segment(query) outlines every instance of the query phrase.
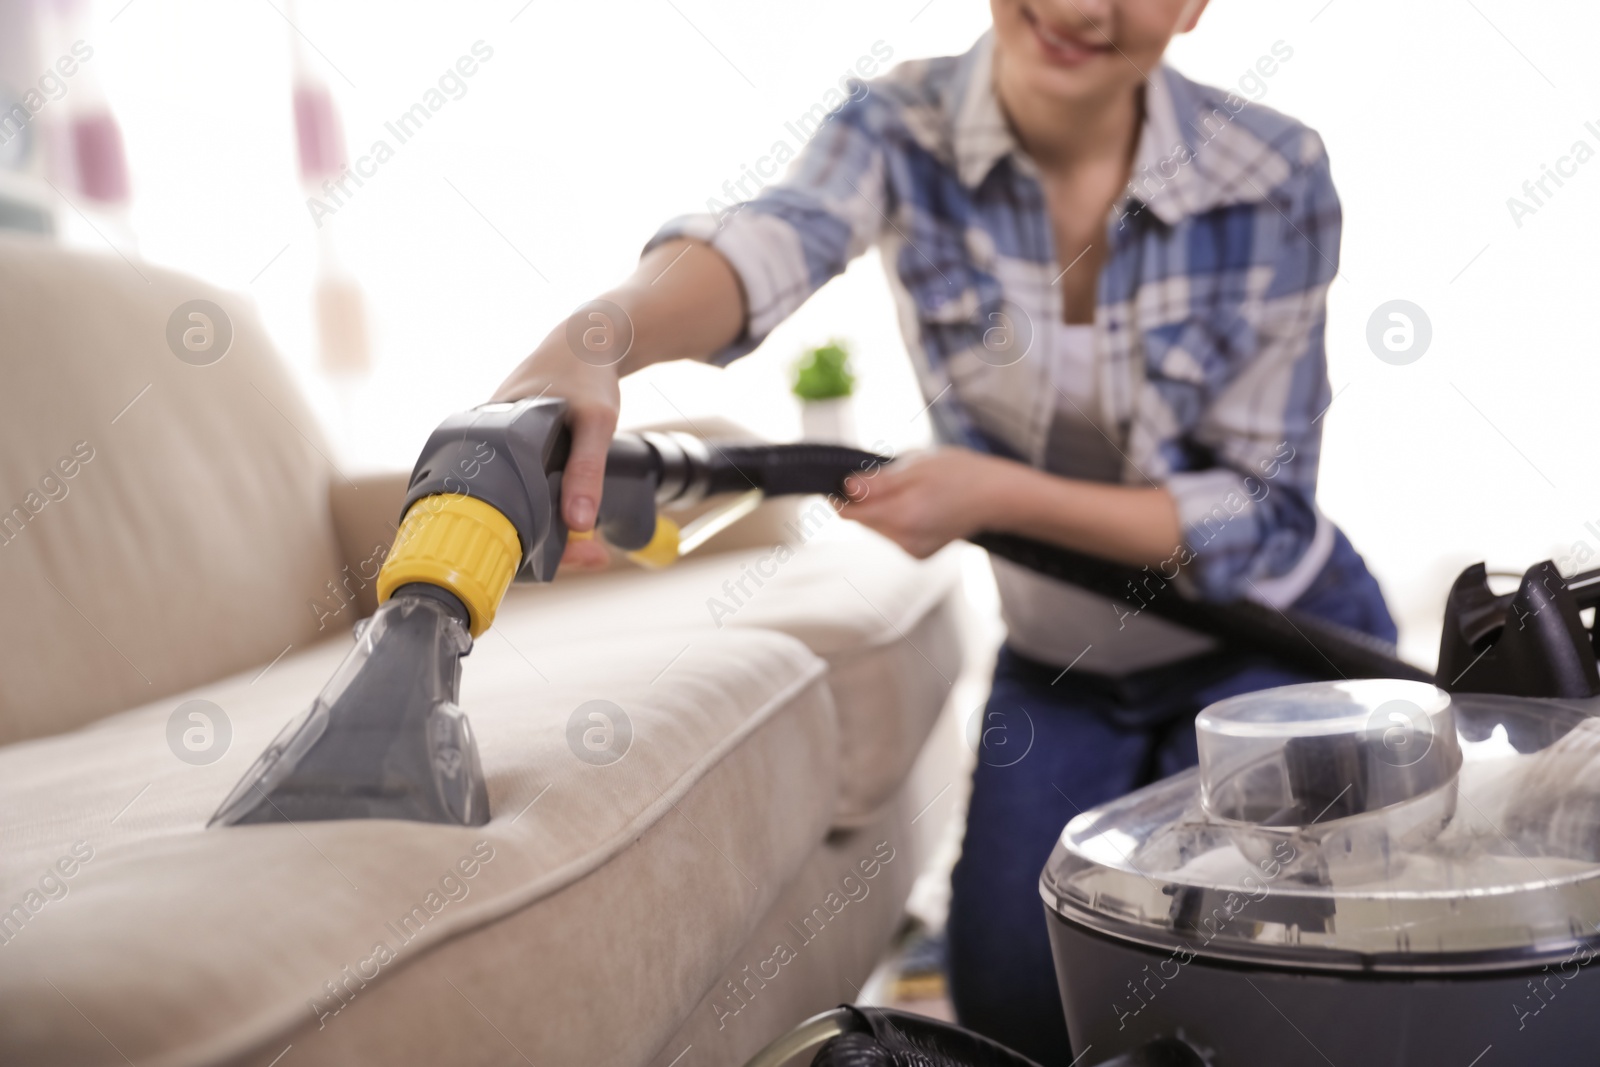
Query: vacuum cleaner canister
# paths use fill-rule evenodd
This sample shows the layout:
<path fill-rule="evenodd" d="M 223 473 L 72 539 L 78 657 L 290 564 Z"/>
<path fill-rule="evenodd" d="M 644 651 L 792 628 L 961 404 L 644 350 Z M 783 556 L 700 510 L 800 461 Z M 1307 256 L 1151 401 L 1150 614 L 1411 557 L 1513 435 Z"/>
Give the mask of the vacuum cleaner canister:
<path fill-rule="evenodd" d="M 1600 976 L 1588 974 L 1600 945 L 1600 701 L 1457 695 L 1415 681 L 1363 680 L 1291 686 L 1237 697 L 1209 707 L 1196 720 L 1200 766 L 1074 818 L 1059 838 L 1040 882 L 1074 1053 L 1094 1047 L 1094 1061 L 1162 1039 L 1182 1039 L 1217 1067 L 1293 1063 L 1448 1065 L 1503 1063 L 1590 1063 L 1600 1027 Z"/>

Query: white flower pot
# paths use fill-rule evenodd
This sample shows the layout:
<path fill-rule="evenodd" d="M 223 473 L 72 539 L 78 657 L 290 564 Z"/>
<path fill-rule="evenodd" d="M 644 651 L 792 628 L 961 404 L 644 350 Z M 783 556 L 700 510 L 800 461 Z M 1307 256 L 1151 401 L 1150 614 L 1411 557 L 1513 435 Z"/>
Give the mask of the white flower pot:
<path fill-rule="evenodd" d="M 847 396 L 820 400 L 801 400 L 802 440 L 813 442 L 852 445 L 857 443 L 857 430 L 852 398 Z"/>

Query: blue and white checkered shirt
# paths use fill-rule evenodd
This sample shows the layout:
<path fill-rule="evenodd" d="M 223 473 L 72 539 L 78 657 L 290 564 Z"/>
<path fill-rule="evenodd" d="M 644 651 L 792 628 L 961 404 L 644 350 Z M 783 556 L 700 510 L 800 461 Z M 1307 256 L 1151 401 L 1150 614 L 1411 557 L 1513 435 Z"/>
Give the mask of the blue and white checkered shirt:
<path fill-rule="evenodd" d="M 1096 421 L 1122 456 L 1121 482 L 1164 485 L 1175 498 L 1192 562 L 1183 568 L 1205 597 L 1291 603 L 1316 575 L 1333 541 L 1332 527 L 1314 505 L 1322 413 L 1330 402 L 1324 353 L 1325 295 L 1337 269 L 1341 215 L 1322 141 L 1315 132 L 1281 114 L 1192 82 L 1163 65 L 1146 82 L 1143 123 L 1129 185 L 1107 219 L 1094 325 Z M 733 211 L 675 219 L 651 243 L 683 235 L 710 241 L 741 278 L 749 306 L 746 334 L 714 360 L 724 364 L 746 353 L 854 258 L 876 245 L 882 254 L 937 435 L 943 440 L 1040 465 L 1059 402 L 1048 369 L 1051 335 L 1064 322 L 1059 263 L 1038 170 L 1013 138 L 992 87 L 992 34 L 962 56 L 907 62 L 857 90 L 808 143 L 783 179 Z"/>

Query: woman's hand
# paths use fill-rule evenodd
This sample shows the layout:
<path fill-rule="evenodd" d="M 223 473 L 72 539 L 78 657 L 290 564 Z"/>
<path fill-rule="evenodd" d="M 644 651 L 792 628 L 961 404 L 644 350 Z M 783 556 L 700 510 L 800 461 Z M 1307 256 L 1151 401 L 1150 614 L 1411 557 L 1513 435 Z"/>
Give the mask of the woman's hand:
<path fill-rule="evenodd" d="M 618 422 L 620 406 L 619 378 L 654 362 L 684 358 L 700 358 L 732 343 L 744 328 L 745 314 L 743 287 L 730 264 L 708 244 L 682 238 L 666 242 L 645 253 L 630 280 L 583 306 L 558 325 L 495 391 L 493 401 L 510 401 L 547 396 L 567 401 L 572 444 L 562 483 L 561 513 L 569 530 L 582 534 L 593 529 L 600 507 L 607 451 Z M 569 539 L 562 563 L 589 569 L 606 565 L 610 556 L 600 539 Z"/>
<path fill-rule="evenodd" d="M 1016 462 L 957 447 L 946 447 L 908 457 L 864 475 L 852 475 L 844 484 L 850 500 L 834 502 L 842 517 L 853 519 L 889 538 L 916 558 L 926 558 L 947 544 L 986 529 L 1004 528 L 1005 517 L 996 513 L 1017 473 L 1027 470 Z"/>
<path fill-rule="evenodd" d="M 910 457 L 845 481 L 849 502 L 834 501 L 840 513 L 888 537 L 916 558 L 926 558 L 948 543 L 980 532 L 1009 533 L 1037 539 L 1133 566 L 1151 566 L 1170 560 L 1180 548 L 1184 534 L 1174 499 L 1164 487 L 1114 485 L 1059 477 L 1012 460 L 949 446 Z"/>
<path fill-rule="evenodd" d="M 556 329 L 519 365 L 493 395 L 494 402 L 544 396 L 566 399 L 573 447 L 562 479 L 562 517 L 570 530 L 584 533 L 593 529 L 599 507 L 606 455 L 619 418 L 620 392 L 616 365 L 599 358 L 582 359 L 573 353 L 567 337 L 570 332 L 565 323 Z M 602 541 L 598 539 L 569 540 L 561 563 L 581 569 L 595 569 L 606 566 L 610 557 Z"/>

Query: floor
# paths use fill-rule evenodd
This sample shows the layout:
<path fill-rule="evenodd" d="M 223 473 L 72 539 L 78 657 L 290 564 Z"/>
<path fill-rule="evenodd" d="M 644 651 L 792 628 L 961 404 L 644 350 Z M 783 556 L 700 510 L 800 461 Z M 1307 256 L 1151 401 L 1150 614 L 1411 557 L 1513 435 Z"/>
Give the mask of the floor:
<path fill-rule="evenodd" d="M 858 1003 L 909 1012 L 948 1022 L 954 1022 L 954 1011 L 948 997 L 945 969 L 945 944 L 942 930 L 931 930 L 913 917 L 907 923 L 894 944 L 863 987 Z"/>

